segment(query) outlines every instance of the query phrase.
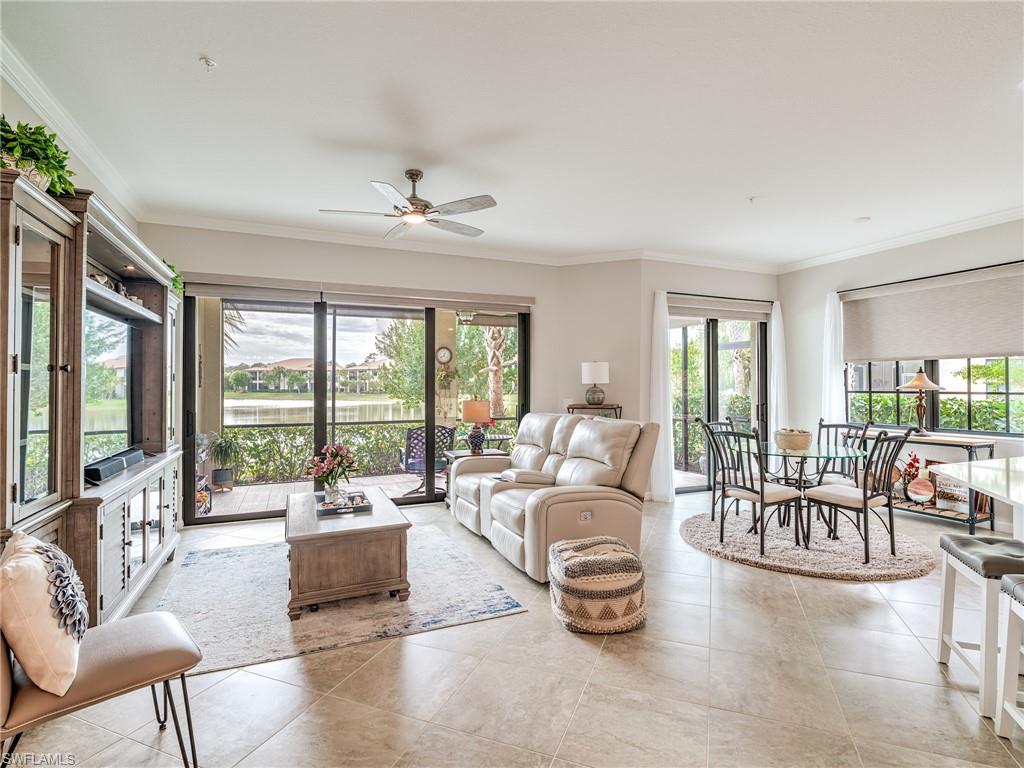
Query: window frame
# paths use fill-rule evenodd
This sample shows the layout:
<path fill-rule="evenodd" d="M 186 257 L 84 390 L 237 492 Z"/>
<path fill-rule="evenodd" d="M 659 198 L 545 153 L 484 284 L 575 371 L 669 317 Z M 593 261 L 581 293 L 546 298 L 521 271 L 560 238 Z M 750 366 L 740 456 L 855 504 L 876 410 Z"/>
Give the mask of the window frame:
<path fill-rule="evenodd" d="M 965 358 L 967 367 L 967 390 L 941 390 L 942 395 L 964 396 L 967 404 L 967 428 L 940 426 L 940 390 L 926 392 L 927 412 L 925 418 L 925 428 L 930 432 L 1023 438 L 1024 432 L 1011 432 L 1011 398 L 1015 396 L 1024 397 L 1024 391 L 1011 390 L 1010 369 L 1010 359 L 1017 355 L 1001 357 Z M 868 422 L 880 427 L 901 428 L 911 426 L 916 427 L 916 417 L 912 423 L 900 424 L 874 422 L 873 394 L 896 394 L 897 422 L 902 412 L 901 396 L 915 399 L 916 395 L 898 390 L 875 390 L 872 386 L 872 364 L 883 363 L 894 366 L 894 386 L 899 387 L 902 360 L 863 363 L 867 368 L 866 389 L 851 389 L 851 367 L 854 363 L 846 362 L 844 368 L 845 417 L 852 423 L 861 423 L 851 421 L 850 410 L 851 395 L 867 395 Z M 1005 431 L 973 429 L 973 411 L 972 398 L 973 394 L 1001 395 L 1006 406 Z M 971 371 L 972 360 L 983 360 L 1000 359 L 1004 360 L 1005 388 L 1003 392 L 973 391 Z M 925 359 L 924 364 L 925 372 L 929 379 L 941 386 L 938 359 Z"/>

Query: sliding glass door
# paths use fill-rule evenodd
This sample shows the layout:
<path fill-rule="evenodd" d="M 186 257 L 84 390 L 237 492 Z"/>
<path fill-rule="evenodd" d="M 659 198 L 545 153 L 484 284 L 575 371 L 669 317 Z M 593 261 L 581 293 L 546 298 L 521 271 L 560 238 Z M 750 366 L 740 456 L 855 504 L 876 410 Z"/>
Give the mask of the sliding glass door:
<path fill-rule="evenodd" d="M 756 426 L 762 436 L 767 433 L 767 324 L 756 320 L 696 317 L 670 317 L 670 340 L 673 411 L 673 439 L 676 493 L 710 489 L 710 461 L 702 432 L 695 421 L 698 417 L 708 421 L 732 420 L 737 429 L 746 430 Z"/>

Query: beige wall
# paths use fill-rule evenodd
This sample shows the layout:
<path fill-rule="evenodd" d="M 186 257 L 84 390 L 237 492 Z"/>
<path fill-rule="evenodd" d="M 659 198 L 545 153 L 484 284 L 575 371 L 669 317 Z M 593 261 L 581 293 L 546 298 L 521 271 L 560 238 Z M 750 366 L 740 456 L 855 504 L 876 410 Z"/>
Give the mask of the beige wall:
<path fill-rule="evenodd" d="M 105 185 L 92 173 L 73 152 L 68 159 L 68 166 L 75 174 L 73 181 L 77 187 L 93 190 L 131 229 L 137 230 L 137 221 Z M 5 80 L 0 79 L 0 107 L 9 122 L 13 125 L 20 121 L 32 124 L 45 123 L 40 117 Z"/>

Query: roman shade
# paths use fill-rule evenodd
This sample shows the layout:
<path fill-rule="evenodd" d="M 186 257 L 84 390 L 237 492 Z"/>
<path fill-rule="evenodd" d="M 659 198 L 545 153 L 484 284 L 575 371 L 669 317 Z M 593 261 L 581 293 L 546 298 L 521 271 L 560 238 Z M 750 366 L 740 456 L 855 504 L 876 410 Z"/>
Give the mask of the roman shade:
<path fill-rule="evenodd" d="M 772 301 L 738 299 L 704 296 L 697 294 L 671 293 L 667 294 L 668 311 L 670 316 L 677 317 L 716 318 L 768 322 L 772 308 Z"/>
<path fill-rule="evenodd" d="M 1012 356 L 1024 354 L 1024 261 L 993 267 L 845 292 L 841 293 L 843 321 L 843 356 L 847 362 Z"/>

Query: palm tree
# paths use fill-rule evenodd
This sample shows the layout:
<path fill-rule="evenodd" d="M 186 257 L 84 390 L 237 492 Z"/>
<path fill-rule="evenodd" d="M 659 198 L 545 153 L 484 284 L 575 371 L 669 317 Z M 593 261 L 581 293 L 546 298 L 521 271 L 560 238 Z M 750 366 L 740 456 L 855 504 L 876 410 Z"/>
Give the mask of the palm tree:
<path fill-rule="evenodd" d="M 235 349 L 239 346 L 236 336 L 244 332 L 246 324 L 245 318 L 240 310 L 226 306 L 222 311 L 223 337 L 223 344 L 226 349 Z"/>
<path fill-rule="evenodd" d="M 491 417 L 496 418 L 504 417 L 505 411 L 503 388 L 504 355 L 506 340 L 505 328 L 501 326 L 487 326 L 484 331 L 485 346 L 487 354 L 488 394 Z"/>

